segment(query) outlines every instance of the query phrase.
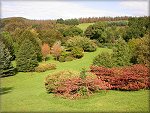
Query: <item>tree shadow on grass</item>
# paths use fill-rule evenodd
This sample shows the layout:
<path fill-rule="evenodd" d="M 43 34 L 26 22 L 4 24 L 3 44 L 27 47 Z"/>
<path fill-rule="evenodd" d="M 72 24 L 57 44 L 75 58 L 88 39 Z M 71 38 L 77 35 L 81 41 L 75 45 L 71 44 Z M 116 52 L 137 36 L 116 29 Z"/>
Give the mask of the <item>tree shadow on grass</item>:
<path fill-rule="evenodd" d="M 0 95 L 6 94 L 11 92 L 13 89 L 13 87 L 1 87 L 0 90 Z"/>

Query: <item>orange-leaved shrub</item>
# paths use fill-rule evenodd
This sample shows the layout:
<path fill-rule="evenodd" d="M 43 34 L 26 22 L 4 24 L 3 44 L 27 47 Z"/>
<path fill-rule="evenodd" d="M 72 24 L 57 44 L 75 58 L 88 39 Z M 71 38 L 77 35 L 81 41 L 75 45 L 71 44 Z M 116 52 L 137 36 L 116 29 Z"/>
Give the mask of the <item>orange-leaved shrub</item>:
<path fill-rule="evenodd" d="M 101 90 L 111 89 L 109 88 L 112 87 L 108 83 L 97 78 L 96 75 L 94 75 L 90 73 L 83 79 L 81 78 L 79 73 L 71 71 L 60 71 L 60 72 L 52 74 L 46 77 L 45 81 L 45 85 L 47 92 L 51 93 L 72 99 L 77 98 L 84 96 L 88 96 L 94 92 Z"/>
<path fill-rule="evenodd" d="M 90 68 L 90 72 L 91 72 L 97 75 L 98 78 L 103 81 L 107 82 L 112 86 L 111 89 L 126 90 L 133 90 L 148 89 L 150 88 L 150 84 L 149 81 L 150 77 L 149 72 L 149 68 L 141 64 L 135 64 L 137 65 L 127 66 L 129 67 L 115 68 L 108 68 L 104 67 L 92 66 Z"/>

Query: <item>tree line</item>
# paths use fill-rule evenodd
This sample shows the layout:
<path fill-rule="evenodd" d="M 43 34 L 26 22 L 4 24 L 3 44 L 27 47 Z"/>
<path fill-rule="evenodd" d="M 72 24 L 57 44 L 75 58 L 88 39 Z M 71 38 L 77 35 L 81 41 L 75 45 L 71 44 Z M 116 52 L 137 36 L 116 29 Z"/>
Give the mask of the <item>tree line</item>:
<path fill-rule="evenodd" d="M 81 58 L 83 55 L 83 51 L 91 52 L 96 50 L 96 46 L 112 48 L 111 47 L 117 43 L 121 45 L 120 43 L 124 44 L 128 44 L 132 49 L 132 63 L 140 63 L 149 64 L 148 54 L 149 56 L 148 47 L 149 41 L 148 35 L 150 26 L 149 17 L 122 17 L 111 18 L 113 17 L 107 18 L 99 18 L 102 20 L 98 20 L 94 24 L 89 26 L 84 32 L 76 26 L 80 23 L 81 19 L 69 19 L 65 20 L 61 19 L 55 20 L 29 20 L 24 18 L 18 17 L 9 18 L 1 19 L 1 24 L 0 43 L 1 41 L 0 56 L 1 61 L 0 65 L 1 71 L 1 75 L 13 75 L 12 72 L 15 71 L 10 61 L 16 60 L 17 71 L 33 71 L 36 66 L 38 66 L 38 62 L 46 59 L 46 55 L 49 54 L 49 49 L 56 59 L 56 60 L 63 61 L 67 61 L 72 60 L 76 58 Z M 77 46 L 72 48 L 72 45 Z M 125 41 L 120 41 L 122 39 Z M 117 53 L 120 54 L 122 53 Z"/>

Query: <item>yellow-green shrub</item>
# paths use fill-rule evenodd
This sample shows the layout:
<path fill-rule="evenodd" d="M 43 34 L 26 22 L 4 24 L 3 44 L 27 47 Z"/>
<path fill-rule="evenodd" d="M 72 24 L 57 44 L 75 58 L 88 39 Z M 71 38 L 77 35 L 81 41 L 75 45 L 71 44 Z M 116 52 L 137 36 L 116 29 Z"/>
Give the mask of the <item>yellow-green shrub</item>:
<path fill-rule="evenodd" d="M 49 64 L 43 63 L 45 64 L 41 64 L 37 67 L 35 69 L 36 72 L 44 72 L 48 70 L 52 70 L 56 69 L 56 65 L 55 64 L 47 63 Z"/>

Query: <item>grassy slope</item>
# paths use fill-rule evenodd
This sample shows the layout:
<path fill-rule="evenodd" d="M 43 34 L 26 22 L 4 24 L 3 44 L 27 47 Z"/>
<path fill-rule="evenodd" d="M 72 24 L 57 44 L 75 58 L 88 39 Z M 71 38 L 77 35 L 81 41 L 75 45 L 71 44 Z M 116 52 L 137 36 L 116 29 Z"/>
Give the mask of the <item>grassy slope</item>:
<path fill-rule="evenodd" d="M 76 26 L 78 27 L 84 31 L 85 31 L 88 26 L 93 24 L 95 23 L 83 23 Z"/>
<path fill-rule="evenodd" d="M 44 87 L 44 78 L 49 74 L 57 71 L 67 69 L 80 71 L 82 67 L 84 67 L 88 68 L 92 62 L 92 59 L 98 54 L 103 51 L 109 51 L 106 49 L 101 49 L 99 48 L 96 52 L 92 53 L 85 53 L 85 55 L 82 59 L 76 60 L 69 62 L 61 63 L 54 61 L 51 60 L 47 62 L 54 62 L 56 63 L 58 68 L 56 70 L 44 72 L 45 73 L 35 73 L 37 72 L 31 73 L 19 73 L 16 75 L 11 77 L 3 78 L 1 80 L 1 87 L 6 89 L 5 90 L 1 96 L 1 106 L 0 110 L 5 111 L 19 111 L 26 111 L 31 112 L 33 111 L 37 112 L 52 111 L 50 112 L 57 111 L 89 111 L 105 111 L 109 112 L 116 111 L 148 111 L 148 91 L 145 90 L 129 92 L 113 91 L 109 91 L 109 92 L 105 94 L 104 92 L 95 94 L 87 99 L 73 100 L 64 99 L 59 97 L 56 97 L 52 94 L 47 94 Z"/>

